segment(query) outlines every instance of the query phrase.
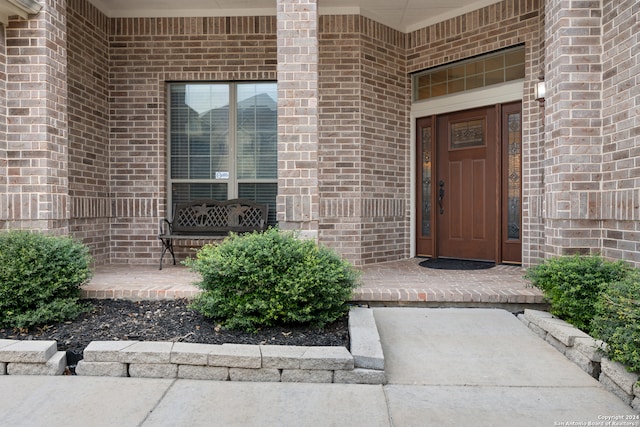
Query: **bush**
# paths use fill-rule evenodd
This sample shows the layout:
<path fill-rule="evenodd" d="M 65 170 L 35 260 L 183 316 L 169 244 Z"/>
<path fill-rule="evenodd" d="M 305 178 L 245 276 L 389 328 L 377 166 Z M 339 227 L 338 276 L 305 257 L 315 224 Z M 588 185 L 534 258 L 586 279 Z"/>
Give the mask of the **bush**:
<path fill-rule="evenodd" d="M 592 333 L 594 337 L 604 341 L 607 345 L 607 353 L 609 358 L 625 365 L 630 370 L 640 373 L 640 273 L 636 271 L 622 280 L 609 284 L 605 290 L 601 293 L 595 306 L 596 314 L 592 322 Z"/>
<path fill-rule="evenodd" d="M 629 273 L 630 267 L 622 261 L 608 261 L 599 256 L 589 256 L 576 255 L 552 258 L 545 260 L 540 264 L 527 270 L 525 277 L 531 280 L 532 285 L 542 290 L 545 296 L 552 306 L 550 312 L 589 334 L 591 322 L 594 315 L 594 306 L 600 294 L 607 283 L 621 280 Z"/>
<path fill-rule="evenodd" d="M 67 237 L 49 236 L 40 233 L 24 231 L 0 232 L 0 327 L 24 327 L 67 320 L 75 317 L 86 309 L 78 303 L 80 293 L 80 286 L 91 276 L 89 251 L 85 246 Z"/>
<path fill-rule="evenodd" d="M 198 252 L 195 260 L 189 259 L 184 263 L 202 275 L 202 281 L 197 285 L 205 291 L 193 300 L 192 308 L 232 329 L 256 330 L 261 326 L 272 326 L 278 324 L 310 324 L 319 328 L 341 317 L 348 309 L 347 303 L 356 284 L 358 273 L 349 263 L 343 260 L 332 250 L 317 245 L 314 241 L 298 239 L 294 232 L 281 232 L 274 227 L 262 233 L 256 232 L 242 236 L 232 235 L 219 244 L 206 245 Z"/>

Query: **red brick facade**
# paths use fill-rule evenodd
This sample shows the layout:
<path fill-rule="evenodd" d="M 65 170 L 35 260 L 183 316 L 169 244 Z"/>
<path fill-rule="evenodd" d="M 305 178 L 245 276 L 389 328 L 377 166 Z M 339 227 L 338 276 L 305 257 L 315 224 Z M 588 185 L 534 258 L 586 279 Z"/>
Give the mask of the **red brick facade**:
<path fill-rule="evenodd" d="M 318 27 L 318 9 L 316 0 L 277 0 L 277 69 L 278 91 L 278 185 L 277 218 L 281 228 L 299 230 L 308 237 L 318 238 L 319 206 L 318 175 Z"/>
<path fill-rule="evenodd" d="M 412 190 L 411 73 L 522 43 L 526 51 L 523 89 L 523 265 L 529 265 L 546 256 L 574 252 L 595 252 L 640 263 L 640 148 L 637 118 L 639 33 L 634 25 L 640 13 L 635 1 L 507 0 L 406 34 L 359 15 L 318 15 L 316 0 L 276 0 L 278 16 L 170 18 L 109 18 L 85 0 L 46 1 L 41 13 L 26 20 L 12 20 L 0 36 L 0 228 L 28 228 L 75 235 L 91 246 L 97 263 L 156 263 L 159 255 L 158 223 L 167 211 L 167 108 L 166 83 L 173 81 L 279 81 L 278 218 L 282 227 L 297 229 L 338 250 L 356 266 L 411 257 Z M 533 85 L 543 77 L 549 92 L 543 105 L 533 99 Z"/>
<path fill-rule="evenodd" d="M 66 55 L 67 50 L 66 1 L 47 2 L 41 12 L 31 20 L 15 21 L 5 31 L 4 68 L 6 72 L 3 82 L 6 90 L 4 99 L 6 103 L 5 137 L 6 151 L 0 158 L 6 159 L 6 191 L 0 194 L 0 217 L 10 227 L 43 229 L 59 234 L 68 234 L 69 207 L 68 182 L 68 133 Z"/>
<path fill-rule="evenodd" d="M 111 255 L 111 184 L 109 131 L 110 127 L 109 104 L 109 20 L 92 6 L 84 1 L 70 0 L 68 11 L 68 40 L 73 49 L 69 49 L 67 67 L 69 100 L 68 104 L 69 122 L 69 181 L 70 209 L 69 230 L 74 236 L 91 245 L 93 258 L 99 263 L 109 263 Z"/>
<path fill-rule="evenodd" d="M 335 248 L 356 263 L 371 263 L 406 258 L 409 251 L 409 199 L 410 170 L 409 165 L 410 140 L 409 133 L 410 81 L 405 68 L 405 35 L 360 16 L 327 16 L 322 19 L 320 53 L 320 147 L 321 241 Z"/>
<path fill-rule="evenodd" d="M 628 0 L 616 2 L 604 2 L 602 12 L 602 103 L 601 107 L 602 133 L 602 196 L 600 204 L 603 231 L 602 252 L 605 256 L 618 259 L 625 259 L 640 264 L 640 129 L 639 115 L 640 95 L 640 59 L 638 52 L 640 37 L 637 24 L 640 11 L 640 6 L 637 1 Z"/>

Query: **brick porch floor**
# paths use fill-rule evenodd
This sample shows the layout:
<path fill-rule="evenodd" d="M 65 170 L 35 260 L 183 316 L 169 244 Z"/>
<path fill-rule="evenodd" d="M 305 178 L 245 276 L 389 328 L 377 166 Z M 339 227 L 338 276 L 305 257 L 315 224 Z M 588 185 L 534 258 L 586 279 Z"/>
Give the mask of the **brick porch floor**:
<path fill-rule="evenodd" d="M 511 307 L 523 305 L 529 306 L 544 303 L 542 294 L 539 290 L 529 287 L 523 277 L 524 270 L 516 266 L 501 265 L 485 270 L 458 271 L 436 270 L 419 266 L 420 259 L 410 259 L 400 261 L 368 265 L 363 268 L 362 284 L 354 293 L 354 301 L 375 305 L 422 305 L 495 306 L 510 305 Z M 191 297 L 200 291 L 192 283 L 198 280 L 198 275 L 181 266 L 166 265 L 161 272 L 155 265 L 106 265 L 97 267 L 91 281 L 83 287 L 82 293 L 85 298 L 157 299 Z"/>

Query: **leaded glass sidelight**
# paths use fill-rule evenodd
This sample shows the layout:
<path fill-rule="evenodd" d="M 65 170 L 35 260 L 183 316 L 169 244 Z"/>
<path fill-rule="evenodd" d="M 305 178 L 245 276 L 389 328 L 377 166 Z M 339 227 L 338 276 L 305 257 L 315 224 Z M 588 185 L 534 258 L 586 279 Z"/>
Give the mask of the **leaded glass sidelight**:
<path fill-rule="evenodd" d="M 431 142 L 432 136 L 430 127 L 424 127 L 422 130 L 422 163 L 422 237 L 431 237 L 431 201 L 432 163 Z"/>
<path fill-rule="evenodd" d="M 508 211 L 507 215 L 508 227 L 507 235 L 509 240 L 519 240 L 521 237 L 520 231 L 521 225 L 521 189 L 522 185 L 521 174 L 521 150 L 522 146 L 521 129 L 521 113 L 507 114 L 508 136 L 508 154 L 507 197 Z"/>

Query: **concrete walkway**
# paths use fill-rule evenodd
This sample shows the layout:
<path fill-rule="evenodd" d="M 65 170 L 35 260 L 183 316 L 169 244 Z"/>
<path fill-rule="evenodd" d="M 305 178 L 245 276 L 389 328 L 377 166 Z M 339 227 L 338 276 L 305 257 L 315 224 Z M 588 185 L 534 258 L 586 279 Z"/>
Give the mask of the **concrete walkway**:
<path fill-rule="evenodd" d="M 133 426 L 350 426 L 536 426 L 585 425 L 589 422 L 606 422 L 603 417 L 634 415 L 633 410 L 523 325 L 515 316 L 503 310 L 489 309 L 375 308 L 374 313 L 385 355 L 388 384 L 384 386 L 323 384 L 216 382 L 210 381 L 85 377 L 34 377 L 0 376 L 0 425 L 16 427 Z"/>

